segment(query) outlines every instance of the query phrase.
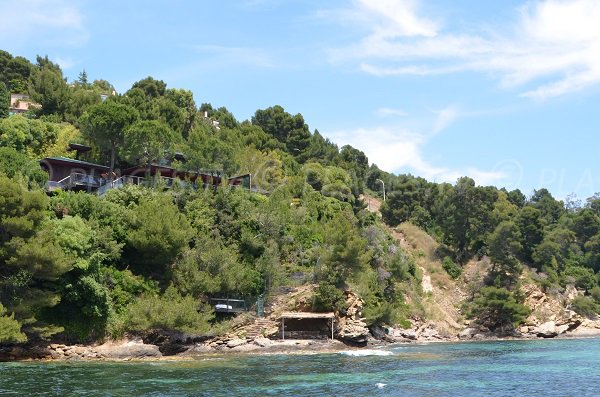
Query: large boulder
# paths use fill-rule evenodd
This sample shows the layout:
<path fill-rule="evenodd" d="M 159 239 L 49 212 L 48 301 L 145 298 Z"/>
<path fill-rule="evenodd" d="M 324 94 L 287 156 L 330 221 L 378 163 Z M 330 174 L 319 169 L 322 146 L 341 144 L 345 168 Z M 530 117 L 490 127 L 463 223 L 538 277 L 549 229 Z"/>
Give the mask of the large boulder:
<path fill-rule="evenodd" d="M 110 359 L 132 359 L 155 358 L 159 358 L 163 356 L 157 345 L 144 344 L 141 340 L 128 340 L 130 341 L 118 342 L 109 342 L 97 347 L 95 351 L 104 357 Z"/>
<path fill-rule="evenodd" d="M 393 333 L 394 337 L 401 338 L 413 341 L 416 341 L 418 338 L 417 332 L 415 330 L 411 329 L 395 329 Z"/>
<path fill-rule="evenodd" d="M 367 327 L 366 323 L 361 320 L 347 319 L 341 320 L 338 327 L 337 337 L 343 341 L 353 344 L 360 345 L 364 345 L 367 343 L 370 336 L 370 332 Z"/>
<path fill-rule="evenodd" d="M 345 313 L 340 313 L 337 324 L 337 338 L 347 343 L 358 345 L 366 345 L 371 335 L 366 323 L 365 323 L 361 317 L 364 304 L 363 300 L 357 295 L 350 291 L 345 291 L 346 302 L 347 306 Z"/>
<path fill-rule="evenodd" d="M 473 339 L 473 337 L 481 332 L 479 328 L 467 328 L 462 331 L 458 334 L 459 339 L 464 340 L 468 340 Z"/>
<path fill-rule="evenodd" d="M 537 327 L 534 331 L 534 332 L 538 337 L 547 338 L 554 338 L 559 335 L 559 330 L 558 330 L 555 322 L 553 321 L 549 321 Z"/>

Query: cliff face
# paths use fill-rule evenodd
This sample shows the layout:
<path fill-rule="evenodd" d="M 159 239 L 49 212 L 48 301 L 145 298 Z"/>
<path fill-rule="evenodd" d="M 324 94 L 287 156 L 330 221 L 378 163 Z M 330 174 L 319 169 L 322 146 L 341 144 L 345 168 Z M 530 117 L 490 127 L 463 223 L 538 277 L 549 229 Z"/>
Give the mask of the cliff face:
<path fill-rule="evenodd" d="M 491 261 L 486 257 L 472 260 L 465 265 L 461 276 L 456 281 L 447 275 L 436 253 L 440 245 L 430 236 L 415 226 L 408 224 L 403 224 L 395 229 L 390 229 L 391 234 L 398 240 L 400 247 L 415 257 L 421 273 L 422 298 L 420 303 L 423 307 L 424 317 L 413 319 L 412 335 L 417 339 L 424 340 L 447 339 L 476 339 L 496 336 L 466 319 L 461 311 L 462 304 L 471 298 L 482 287 L 491 267 Z M 545 292 L 533 281 L 534 273 L 526 268 L 521 277 L 521 294 L 524 298 L 524 304 L 532 311 L 525 322 L 512 336 L 518 337 L 533 338 L 538 337 L 549 338 L 561 335 L 570 336 L 584 336 L 600 334 L 600 318 L 584 318 L 568 308 L 572 300 L 583 293 L 572 286 L 568 286 L 562 291 Z M 406 338 L 406 332 L 395 331 L 396 335 Z"/>

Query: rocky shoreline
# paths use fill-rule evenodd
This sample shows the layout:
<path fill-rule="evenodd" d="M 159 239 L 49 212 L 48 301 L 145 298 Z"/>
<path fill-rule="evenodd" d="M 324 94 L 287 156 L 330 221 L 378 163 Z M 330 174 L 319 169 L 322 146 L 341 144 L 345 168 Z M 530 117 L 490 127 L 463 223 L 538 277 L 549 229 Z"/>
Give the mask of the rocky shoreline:
<path fill-rule="evenodd" d="M 579 338 L 600 337 L 600 319 L 584 318 L 569 310 L 563 310 L 559 313 L 543 316 L 548 320 L 543 323 L 533 314 L 519 329 L 493 332 L 473 322 L 462 324 L 463 329 L 456 323 L 450 329 L 434 322 L 422 322 L 414 321 L 412 329 L 401 329 L 390 327 L 367 327 L 362 316 L 363 301 L 356 295 L 346 290 L 347 308 L 343 315 L 336 316 L 335 339 L 279 339 L 280 332 L 277 312 L 272 312 L 269 318 L 245 318 L 227 334 L 219 336 L 191 336 L 180 333 L 155 331 L 139 335 L 130 335 L 121 340 L 89 345 L 71 345 L 39 342 L 22 345 L 0 345 L 0 361 L 39 360 L 73 361 L 84 360 L 127 361 L 136 360 L 173 360 L 192 359 L 199 356 L 234 354 L 314 354 L 385 347 L 394 344 L 416 344 L 439 343 L 478 342 L 506 340 L 529 340 L 555 338 Z M 535 297 L 535 302 L 546 302 L 546 298 L 538 300 L 531 292 L 527 298 Z M 540 303 L 532 305 L 538 309 L 542 307 Z M 326 336 L 331 331 L 325 330 Z"/>
<path fill-rule="evenodd" d="M 359 351 L 367 349 L 380 348 L 392 345 L 414 345 L 436 343 L 459 343 L 488 342 L 512 340 L 538 340 L 552 338 L 560 339 L 589 338 L 600 337 L 600 328 L 581 327 L 574 331 L 554 335 L 557 331 L 548 324 L 541 327 L 548 332 L 541 335 L 523 334 L 518 332 L 505 334 L 476 332 L 472 329 L 468 329 L 455 336 L 441 336 L 433 331 L 427 331 L 424 336 L 415 337 L 415 330 L 395 330 L 380 339 L 370 338 L 366 344 L 359 346 L 337 340 L 274 340 L 262 337 L 251 339 L 234 338 L 230 339 L 222 337 L 200 342 L 190 343 L 171 341 L 161 345 L 147 343 L 141 338 L 135 338 L 112 341 L 97 345 L 87 345 L 43 344 L 19 346 L 0 346 L 0 361 L 20 361 L 29 360 L 52 361 L 148 361 L 193 359 L 197 357 L 237 354 L 322 354 L 353 350 Z M 173 349 L 173 343 L 178 344 L 177 353 Z M 563 329 L 558 325 L 558 330 Z"/>

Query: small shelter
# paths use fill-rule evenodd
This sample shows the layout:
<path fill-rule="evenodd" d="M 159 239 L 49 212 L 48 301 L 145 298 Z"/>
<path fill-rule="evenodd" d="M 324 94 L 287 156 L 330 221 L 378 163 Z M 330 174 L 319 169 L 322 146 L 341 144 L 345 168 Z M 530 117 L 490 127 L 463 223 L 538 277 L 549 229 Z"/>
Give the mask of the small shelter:
<path fill-rule="evenodd" d="M 335 314 L 331 312 L 327 313 L 301 312 L 284 312 L 281 316 L 281 336 L 283 340 L 285 340 L 286 330 L 286 322 L 287 320 L 288 331 L 288 335 L 294 335 L 294 334 L 315 336 L 322 335 L 322 328 L 330 328 L 332 341 L 334 338 L 334 328 Z"/>

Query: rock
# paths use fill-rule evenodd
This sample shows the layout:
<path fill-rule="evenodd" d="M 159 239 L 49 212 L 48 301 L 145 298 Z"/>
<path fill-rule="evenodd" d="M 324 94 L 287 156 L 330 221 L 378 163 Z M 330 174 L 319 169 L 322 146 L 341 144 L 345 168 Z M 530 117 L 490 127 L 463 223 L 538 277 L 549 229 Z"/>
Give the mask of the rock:
<path fill-rule="evenodd" d="M 424 293 L 433 293 L 434 290 L 433 285 L 431 280 L 431 276 L 427 275 L 424 268 L 420 267 L 421 271 L 423 272 L 422 281 L 421 285 Z"/>
<path fill-rule="evenodd" d="M 201 344 L 199 343 L 194 346 L 186 351 L 185 355 L 195 354 L 200 353 L 206 353 L 213 352 L 215 349 L 208 344 Z"/>
<path fill-rule="evenodd" d="M 559 335 L 563 334 L 569 330 L 570 326 L 567 324 L 559 326 L 558 327 L 557 325 L 556 330 Z"/>
<path fill-rule="evenodd" d="M 480 330 L 476 328 L 467 328 L 462 331 L 458 334 L 459 339 L 463 340 L 467 340 L 471 339 L 480 332 Z"/>
<path fill-rule="evenodd" d="M 534 331 L 534 332 L 538 337 L 547 338 L 553 338 L 559 335 L 556 325 L 554 321 L 549 321 L 537 327 Z"/>
<path fill-rule="evenodd" d="M 348 308 L 343 316 L 338 317 L 336 336 L 340 339 L 348 343 L 360 345 L 366 345 L 371 334 L 366 324 L 361 317 L 364 304 L 363 300 L 356 294 L 350 291 L 344 291 Z"/>
<path fill-rule="evenodd" d="M 405 339 L 412 340 L 414 341 L 418 339 L 418 336 L 415 330 L 410 329 L 404 330 L 406 329 L 395 329 L 393 335 L 395 337 L 400 337 Z"/>
<path fill-rule="evenodd" d="M 232 348 L 247 344 L 247 342 L 245 339 L 241 339 L 237 338 L 236 339 L 232 339 L 227 342 L 227 347 Z"/>
<path fill-rule="evenodd" d="M 381 327 L 379 326 L 373 326 L 369 329 L 374 338 L 378 339 L 379 340 L 383 340 L 387 338 L 388 336 L 388 332 Z"/>
<path fill-rule="evenodd" d="M 202 339 L 202 337 L 194 337 L 180 332 L 172 331 L 162 331 L 154 330 L 144 334 L 142 341 L 146 344 L 156 345 L 164 356 L 170 356 L 178 354 L 188 350 L 189 346 L 187 344 L 192 342 L 194 340 Z"/>
<path fill-rule="evenodd" d="M 71 349 L 72 354 L 81 355 L 85 354 L 87 349 L 85 347 L 81 346 L 76 346 Z"/>
<path fill-rule="evenodd" d="M 530 331 L 530 327 L 528 326 L 523 326 L 519 327 L 518 331 L 522 334 L 528 334 Z"/>
<path fill-rule="evenodd" d="M 583 292 L 578 290 L 575 286 L 571 285 L 567 285 L 565 289 L 564 295 L 567 301 L 571 301 L 577 297 L 583 294 Z"/>
<path fill-rule="evenodd" d="M 440 339 L 440 336 L 438 331 L 434 329 L 430 328 L 426 328 L 420 335 L 422 338 L 429 339 L 435 338 L 436 339 Z"/>
<path fill-rule="evenodd" d="M 158 346 L 145 344 L 140 341 L 128 341 L 126 342 L 116 343 L 112 342 L 106 343 L 96 348 L 96 353 L 110 359 L 129 359 L 156 358 L 162 357 L 162 354 L 159 349 Z"/>
<path fill-rule="evenodd" d="M 247 352 L 254 351 L 261 348 L 259 346 L 251 344 L 243 344 L 245 345 L 240 345 L 232 348 L 231 350 L 233 351 L 240 352 Z"/>
<path fill-rule="evenodd" d="M 261 347 L 268 347 L 274 344 L 272 340 L 262 337 L 257 337 L 259 338 L 254 339 L 253 343 L 258 346 Z"/>
<path fill-rule="evenodd" d="M 367 344 L 370 334 L 369 330 L 366 325 L 363 321 L 359 320 L 346 319 L 342 324 L 341 320 L 340 322 L 337 334 L 338 338 L 344 341 L 355 344 Z"/>

